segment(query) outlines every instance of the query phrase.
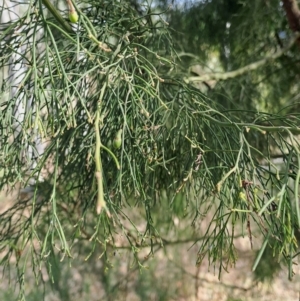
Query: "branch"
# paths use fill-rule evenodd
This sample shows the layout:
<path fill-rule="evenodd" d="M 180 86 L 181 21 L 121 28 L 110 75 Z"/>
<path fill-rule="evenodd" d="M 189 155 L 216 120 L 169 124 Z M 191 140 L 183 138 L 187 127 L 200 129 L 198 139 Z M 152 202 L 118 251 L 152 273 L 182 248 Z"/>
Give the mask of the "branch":
<path fill-rule="evenodd" d="M 103 182 L 103 175 L 101 157 L 101 151 L 100 153 L 101 146 L 100 129 L 99 131 L 100 121 L 100 107 L 106 87 L 106 82 L 102 87 L 100 95 L 99 104 L 96 113 L 94 125 L 95 127 L 95 135 L 96 139 L 95 148 L 95 167 L 96 165 L 95 175 L 97 182 L 97 201 L 96 210 L 97 214 L 101 213 L 102 209 L 104 209 L 109 217 L 111 216 L 104 199 Z"/>
<path fill-rule="evenodd" d="M 289 127 L 291 126 L 267 126 L 251 123 L 230 122 L 227 122 L 221 121 L 207 114 L 201 114 L 201 112 L 198 113 L 215 123 L 223 127 L 238 127 L 245 128 L 248 132 L 250 128 L 251 129 L 256 130 L 262 133 L 262 134 L 266 134 L 268 132 L 290 132 L 293 134 L 300 134 L 300 127 L 295 126 Z"/>
<path fill-rule="evenodd" d="M 274 54 L 266 57 L 256 62 L 250 64 L 237 70 L 224 73 L 211 73 L 205 74 L 201 76 L 196 76 L 184 78 L 184 79 L 186 83 L 202 81 L 217 80 L 225 80 L 239 76 L 251 71 L 255 70 L 268 63 L 271 61 L 275 60 L 281 56 L 291 48 L 295 43 L 300 36 L 300 32 L 297 32 L 290 40 L 287 45 L 287 46 L 282 49 Z"/>
<path fill-rule="evenodd" d="M 95 153 L 95 163 L 96 167 L 95 176 L 97 180 L 97 189 L 98 187 L 97 194 L 97 203 L 96 210 L 97 214 L 100 214 L 103 208 L 106 209 L 106 203 L 104 199 L 103 184 L 103 180 L 102 167 L 100 150 L 101 144 L 99 126 L 100 114 L 98 109 L 96 113 L 95 124 L 95 134 L 96 138 Z"/>
<path fill-rule="evenodd" d="M 296 0 L 283 0 L 283 7 L 285 10 L 290 28 L 295 32 L 296 32 L 300 31 L 300 11 Z"/>
<path fill-rule="evenodd" d="M 59 23 L 60 24 L 61 24 L 64 29 L 68 32 L 73 32 L 73 30 L 71 26 L 61 15 L 58 10 L 54 7 L 50 1 L 51 0 L 42 0 L 42 2 L 48 9 Z"/>

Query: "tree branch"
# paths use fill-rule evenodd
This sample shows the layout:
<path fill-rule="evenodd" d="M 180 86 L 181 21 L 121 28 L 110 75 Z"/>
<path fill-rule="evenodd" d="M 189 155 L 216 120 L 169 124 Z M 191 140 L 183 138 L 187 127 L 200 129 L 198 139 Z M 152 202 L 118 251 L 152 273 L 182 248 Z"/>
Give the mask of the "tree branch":
<path fill-rule="evenodd" d="M 268 63 L 271 61 L 275 60 L 281 56 L 291 48 L 295 43 L 300 36 L 300 32 L 296 32 L 295 34 L 284 48 L 278 51 L 274 54 L 266 57 L 256 62 L 250 64 L 237 70 L 224 73 L 210 73 L 199 76 L 195 76 L 189 77 L 184 78 L 185 82 L 187 83 L 203 81 L 216 80 L 225 80 L 239 76 L 251 71 L 255 70 Z"/>
<path fill-rule="evenodd" d="M 283 0 L 283 8 L 285 9 L 289 25 L 291 29 L 295 32 L 296 32 L 300 31 L 300 11 L 296 0 Z"/>

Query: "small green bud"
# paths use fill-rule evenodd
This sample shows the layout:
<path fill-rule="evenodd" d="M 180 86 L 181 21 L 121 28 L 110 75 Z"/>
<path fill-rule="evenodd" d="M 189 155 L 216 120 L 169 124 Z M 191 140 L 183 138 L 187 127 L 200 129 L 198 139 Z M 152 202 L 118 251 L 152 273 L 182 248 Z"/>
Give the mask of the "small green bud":
<path fill-rule="evenodd" d="M 70 11 L 69 15 L 69 19 L 71 23 L 77 23 L 77 22 L 79 18 L 79 17 L 76 11 L 75 10 L 71 10 L 73 11 Z"/>
<path fill-rule="evenodd" d="M 242 201 L 247 202 L 246 196 L 244 192 L 240 192 L 239 195 L 239 199 Z"/>
<path fill-rule="evenodd" d="M 122 129 L 120 129 L 116 134 L 116 135 L 113 141 L 113 146 L 115 149 L 119 149 L 121 147 L 122 141 Z"/>

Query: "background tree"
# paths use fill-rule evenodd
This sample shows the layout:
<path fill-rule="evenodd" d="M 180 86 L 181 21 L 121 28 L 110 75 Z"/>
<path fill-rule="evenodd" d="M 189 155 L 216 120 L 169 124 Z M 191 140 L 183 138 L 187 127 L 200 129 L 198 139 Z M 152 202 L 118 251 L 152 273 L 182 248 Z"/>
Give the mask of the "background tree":
<path fill-rule="evenodd" d="M 247 235 L 251 245 L 260 232 L 262 244 L 254 265 L 254 270 L 267 250 L 272 250 L 272 256 L 287 263 L 289 278 L 293 278 L 293 264 L 298 255 L 297 235 L 299 236 L 300 214 L 298 195 L 300 173 L 299 169 L 298 66 L 299 52 L 297 28 L 292 26 L 291 16 L 297 12 L 296 2 L 264 1 L 208 1 L 172 4 L 160 0 L 154 5 L 132 1 L 83 1 L 73 4 L 79 18 L 78 23 L 72 26 L 65 20 L 71 3 L 52 3 L 45 0 L 22 6 L 17 18 L 2 23 L 0 67 L 3 71 L 0 121 L 1 141 L 1 188 L 13 188 L 21 182 L 21 199 L 1 214 L 0 224 L 2 264 L 9 264 L 15 257 L 20 286 L 20 295 L 24 297 L 25 278 L 30 259 L 37 279 L 42 276 L 41 269 L 45 267 L 62 299 L 69 300 L 62 287 L 60 260 L 103 257 L 106 266 L 111 266 L 111 251 L 129 247 L 139 268 L 160 247 L 177 242 L 176 237 L 199 244 L 198 257 L 195 261 L 200 265 L 205 257 L 220 273 L 236 262 L 235 236 Z M 184 220 L 195 227 L 193 232 L 184 231 L 177 223 Z M 2 15 L 15 9 L 13 5 L 3 5 Z M 103 273 L 102 282 L 109 282 L 108 276 Z M 144 247 L 149 253 L 139 255 Z"/>

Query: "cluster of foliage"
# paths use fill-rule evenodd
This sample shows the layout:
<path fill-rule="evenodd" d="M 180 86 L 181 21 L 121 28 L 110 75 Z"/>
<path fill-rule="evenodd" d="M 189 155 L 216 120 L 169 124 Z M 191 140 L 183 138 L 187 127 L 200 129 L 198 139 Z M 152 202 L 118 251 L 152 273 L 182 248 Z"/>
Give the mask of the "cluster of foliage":
<path fill-rule="evenodd" d="M 21 260 L 25 253 L 31 255 L 37 273 L 44 261 L 51 273 L 49 254 L 72 258 L 72 245 L 79 238 L 90 244 L 90 256 L 100 245 L 104 255 L 108 246 L 119 247 L 115 240 L 115 233 L 123 233 L 139 264 L 138 247 L 149 246 L 150 254 L 156 241 L 162 242 L 155 216 L 163 209 L 169 218 L 163 222 L 171 223 L 171 216 L 189 217 L 193 225 L 211 215 L 209 224 L 203 235 L 197 263 L 207 257 L 212 265 L 218 265 L 220 271 L 236 261 L 234 235 L 243 233 L 248 236 L 252 245 L 252 228 L 258 228 L 264 240 L 254 266 L 258 264 L 267 247 L 271 247 L 276 258 L 285 259 L 289 267 L 289 277 L 293 276 L 293 261 L 298 254 L 297 236 L 299 236 L 300 216 L 298 193 L 300 154 L 298 136 L 300 132 L 298 111 L 299 84 L 297 70 L 299 58 L 298 36 L 292 35 L 280 1 L 204 1 L 171 8 L 167 2 L 159 0 L 155 7 L 133 1 L 81 1 L 74 5 L 79 17 L 78 23 L 72 26 L 64 19 L 61 11 L 47 0 L 40 0 L 25 8 L 23 14 L 17 19 L 2 25 L 0 51 L 0 67 L 3 72 L 0 109 L 0 167 L 2 171 L 0 188 L 13 187 L 19 182 L 25 187 L 30 179 L 35 179 L 30 198 L 16 203 L 0 215 L 0 250 L 3 255 L 1 262 L 5 264 L 16 254 L 22 285 L 26 260 Z M 21 64 L 23 68 L 15 94 L 11 94 L 13 82 L 8 70 L 12 65 Z M 141 212 L 144 223 L 141 231 L 140 220 L 128 208 Z M 27 155 L 29 147 L 39 156 L 33 166 L 34 156 Z M 21 117 L 15 113 L 20 106 L 25 108 Z M 37 152 L 42 140 L 45 145 L 43 152 Z M 38 182 L 42 174 L 45 181 Z"/>

